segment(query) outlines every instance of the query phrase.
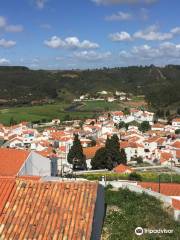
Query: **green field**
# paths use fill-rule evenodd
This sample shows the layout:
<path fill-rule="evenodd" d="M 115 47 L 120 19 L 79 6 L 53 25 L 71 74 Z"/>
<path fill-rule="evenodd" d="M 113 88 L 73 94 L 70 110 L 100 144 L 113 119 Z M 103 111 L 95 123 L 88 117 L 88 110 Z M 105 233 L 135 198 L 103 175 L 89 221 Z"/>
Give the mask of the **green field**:
<path fill-rule="evenodd" d="M 84 102 L 82 108 L 81 106 L 81 110 L 86 111 L 109 111 L 122 110 L 123 108 L 122 109 L 122 104 L 115 101 L 115 102 L 98 101 L 92 101 L 88 102 Z"/>
<path fill-rule="evenodd" d="M 16 122 L 25 121 L 31 121 L 29 122 L 36 121 L 41 121 L 44 119 L 48 120 L 52 120 L 54 118 L 58 118 L 62 120 L 68 115 L 71 118 L 77 119 L 75 118 L 83 119 L 83 118 L 92 116 L 94 114 L 91 112 L 87 113 L 81 112 L 65 112 L 64 109 L 69 105 L 62 103 L 56 103 L 58 104 L 46 105 L 39 106 L 25 107 L 19 107 L 3 109 L 0 110 L 0 123 L 6 124 L 8 125 L 12 117 Z"/>
<path fill-rule="evenodd" d="M 49 121 L 53 119 L 54 118 L 58 118 L 62 120 L 79 119 L 91 118 L 98 112 L 115 110 L 119 110 L 121 106 L 117 103 L 111 103 L 99 101 L 92 101 L 94 102 L 89 102 L 83 103 L 83 105 L 79 107 L 75 110 L 70 112 L 65 110 L 66 109 L 72 105 L 62 102 L 57 103 L 53 104 L 49 104 L 40 106 L 20 107 L 16 107 L 3 109 L 0 109 L 0 123 L 4 124 L 9 125 L 11 117 L 12 118 L 17 122 L 24 121 L 40 121 L 45 120 Z"/>

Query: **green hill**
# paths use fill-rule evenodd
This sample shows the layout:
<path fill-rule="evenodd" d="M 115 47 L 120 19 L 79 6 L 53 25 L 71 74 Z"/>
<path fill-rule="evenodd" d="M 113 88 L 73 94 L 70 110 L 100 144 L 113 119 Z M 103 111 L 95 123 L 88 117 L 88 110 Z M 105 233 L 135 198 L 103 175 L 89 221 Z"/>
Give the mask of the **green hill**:
<path fill-rule="evenodd" d="M 97 91 L 106 90 L 118 90 L 130 92 L 134 94 L 141 94 L 145 95 L 147 102 L 154 107 L 166 107 L 170 105 L 178 105 L 180 102 L 180 66 L 173 65 L 169 65 L 165 67 L 157 67 L 152 65 L 150 66 L 137 66 L 117 68 L 109 68 L 89 70 L 79 71 L 81 70 L 63 71 L 31 70 L 25 67 L 0 67 L 0 105 L 8 105 L 28 104 L 32 101 L 46 99 L 55 99 L 71 101 L 75 97 L 87 92 L 94 93 Z"/>

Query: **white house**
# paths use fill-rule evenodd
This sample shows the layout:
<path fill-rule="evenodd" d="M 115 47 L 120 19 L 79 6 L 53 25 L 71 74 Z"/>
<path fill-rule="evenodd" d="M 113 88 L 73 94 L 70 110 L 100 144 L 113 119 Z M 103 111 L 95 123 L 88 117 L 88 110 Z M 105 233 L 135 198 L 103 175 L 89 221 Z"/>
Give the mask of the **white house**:
<path fill-rule="evenodd" d="M 14 149 L 4 148 L 0 148 L 0 175 L 3 176 L 22 176 L 26 175 L 35 176 L 51 176 L 51 164 L 49 159 L 38 154 L 37 153 L 24 150 Z"/>
<path fill-rule="evenodd" d="M 172 120 L 172 126 L 176 128 L 176 129 L 180 129 L 180 118 L 176 118 Z"/>

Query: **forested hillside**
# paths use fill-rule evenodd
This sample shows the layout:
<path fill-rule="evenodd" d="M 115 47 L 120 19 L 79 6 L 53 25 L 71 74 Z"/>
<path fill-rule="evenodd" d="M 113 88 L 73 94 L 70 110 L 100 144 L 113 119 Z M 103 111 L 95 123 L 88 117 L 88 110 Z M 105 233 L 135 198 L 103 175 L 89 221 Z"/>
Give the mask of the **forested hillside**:
<path fill-rule="evenodd" d="M 69 100 L 81 94 L 89 92 L 92 93 L 103 90 L 117 90 L 130 92 L 134 94 L 144 94 L 148 103 L 154 107 L 165 107 L 180 102 L 180 66 L 170 65 L 162 68 L 151 65 L 143 67 L 139 66 L 125 67 L 119 68 L 87 70 L 81 71 L 80 70 L 64 71 L 31 70 L 25 67 L 0 67 L 0 101 L 1 105 L 5 104 L 9 104 L 11 105 L 20 103 L 23 104 L 29 103 L 33 100 L 50 99 L 55 99 L 59 98 L 61 100 L 67 97 Z"/>

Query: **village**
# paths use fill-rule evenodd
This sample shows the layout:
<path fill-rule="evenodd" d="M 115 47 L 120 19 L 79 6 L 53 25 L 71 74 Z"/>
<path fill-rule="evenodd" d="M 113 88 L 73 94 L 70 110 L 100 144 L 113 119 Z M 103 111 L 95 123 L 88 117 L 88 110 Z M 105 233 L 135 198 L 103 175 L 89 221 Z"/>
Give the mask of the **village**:
<path fill-rule="evenodd" d="M 20 221 L 21 212 L 25 214 L 24 220 L 28 223 L 23 235 L 30 239 L 32 235 L 38 237 L 40 233 L 48 240 L 52 236 L 64 236 L 68 239 L 75 236 L 79 239 L 87 239 L 100 240 L 105 227 L 103 227 L 104 217 L 108 217 L 110 212 L 105 210 L 105 195 L 112 192 L 131 195 L 126 204 L 134 204 L 134 198 L 147 197 L 150 209 L 152 198 L 157 200 L 153 207 L 160 206 L 163 215 L 168 208 L 171 214 L 164 216 L 178 226 L 180 218 L 180 185 L 178 179 L 180 172 L 180 117 L 174 118 L 170 124 L 159 122 L 154 122 L 154 113 L 148 111 L 132 108 L 127 111 L 110 111 L 101 113 L 97 118 L 91 119 L 66 121 L 62 122 L 58 119 L 54 119 L 50 122 L 43 124 L 33 124 L 29 122 L 23 122 L 10 126 L 0 125 L 0 189 L 2 193 L 0 205 L 1 224 L 0 235 L 5 237 L 14 236 L 23 239 L 21 228 L 17 231 L 16 219 Z M 157 178 L 153 179 L 142 178 L 143 174 L 149 172 Z M 6 219 L 12 224 L 12 232 L 8 233 Z M 176 234 L 173 229 L 166 230 L 162 233 Z M 138 226 L 130 233 L 138 235 Z M 34 211 L 26 212 L 26 208 L 30 209 L 34 203 Z M 50 228 L 50 219 L 52 219 L 54 228 Z M 11 218 L 11 213 L 15 212 L 16 218 Z M 38 217 L 44 213 L 44 219 Z M 144 229 L 140 229 L 140 234 L 144 233 Z M 59 221 L 55 221 L 59 215 Z M 32 227 L 31 219 L 34 219 Z M 45 227 L 41 228 L 42 222 Z M 79 209 L 77 213 L 74 209 Z M 153 209 L 153 214 L 157 213 Z M 163 180 L 164 175 L 167 179 Z"/>
<path fill-rule="evenodd" d="M 22 122 L 19 124 L 8 127 L 1 124 L 0 129 L 1 148 L 19 149 L 27 151 L 31 151 L 47 158 L 56 158 L 57 162 L 56 171 L 53 175 L 65 174 L 71 171 L 72 167 L 68 162 L 67 158 L 70 150 L 73 145 L 74 135 L 78 135 L 80 141 L 83 148 L 83 152 L 86 158 L 87 168 L 86 170 L 92 170 L 91 161 L 95 155 L 98 149 L 102 148 L 105 145 L 106 139 L 116 134 L 119 139 L 119 147 L 125 150 L 127 161 L 127 165 L 134 166 L 138 165 L 138 163 L 155 166 L 180 167 L 180 136 L 179 132 L 180 126 L 180 118 L 173 119 L 171 124 L 154 123 L 154 113 L 135 109 L 130 109 L 129 113 L 126 114 L 121 111 L 106 112 L 102 114 L 96 119 L 87 119 L 83 122 L 79 120 L 68 121 L 62 124 L 59 119 L 53 119 L 51 123 L 48 123 L 48 127 L 44 127 L 39 131 L 36 125 L 32 126 L 29 122 Z"/>

